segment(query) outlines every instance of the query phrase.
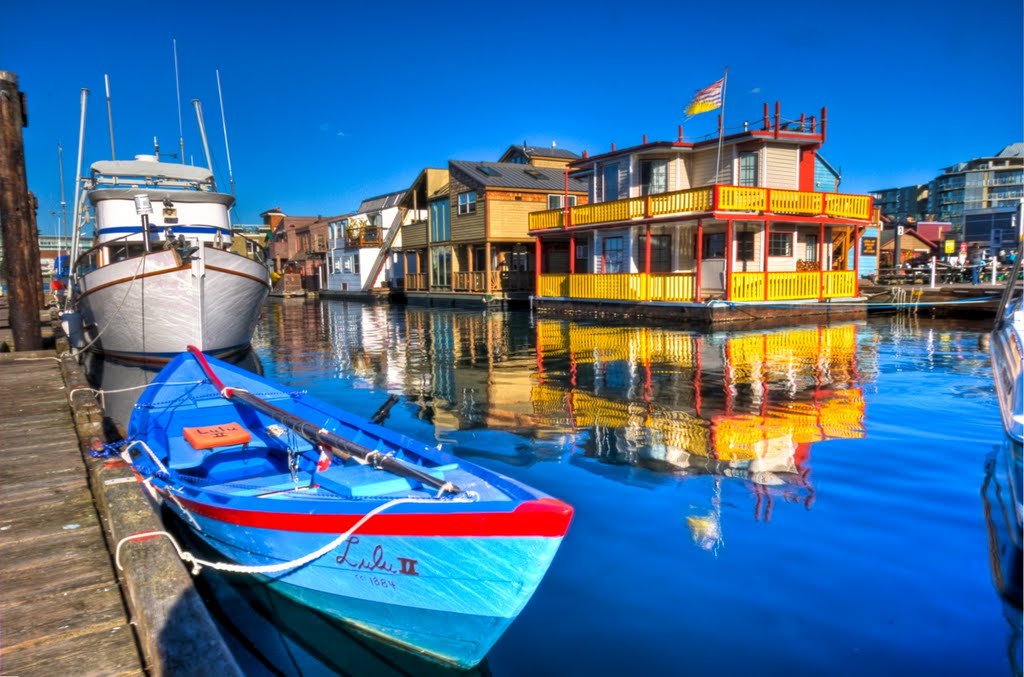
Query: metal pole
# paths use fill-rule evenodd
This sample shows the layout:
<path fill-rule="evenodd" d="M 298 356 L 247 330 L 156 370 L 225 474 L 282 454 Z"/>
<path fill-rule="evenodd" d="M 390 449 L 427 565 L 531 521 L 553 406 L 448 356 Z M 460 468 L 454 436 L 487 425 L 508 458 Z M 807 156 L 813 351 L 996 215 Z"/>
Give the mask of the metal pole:
<path fill-rule="evenodd" d="M 72 229 L 72 238 L 71 255 L 69 259 L 69 268 L 74 266 L 79 254 L 80 242 L 80 221 L 81 215 L 80 211 L 81 203 L 80 199 L 84 136 L 87 98 L 89 93 L 88 89 L 82 87 L 80 95 L 80 119 L 79 138 L 77 154 L 77 165 L 75 183 L 74 214 Z"/>
<path fill-rule="evenodd" d="M 111 150 L 111 160 L 116 159 L 115 153 L 114 134 L 113 130 L 112 113 L 111 98 L 109 80 L 109 76 L 104 74 L 106 94 L 106 98 L 108 117 L 108 122 Z"/>
<path fill-rule="evenodd" d="M 61 214 L 62 218 L 59 236 L 62 241 L 63 239 L 63 231 L 66 226 L 67 222 L 66 204 L 62 158 L 62 145 L 58 140 L 58 157 L 59 179 L 61 202 Z M 58 255 L 61 253 L 58 249 Z"/>
<path fill-rule="evenodd" d="M 235 196 L 235 184 L 233 176 L 226 124 L 220 78 L 219 74 L 219 70 L 216 70 L 216 76 L 222 121 L 228 169 L 231 194 Z"/>
<path fill-rule="evenodd" d="M 934 289 L 936 285 L 937 257 L 933 256 L 931 258 L 930 288 Z"/>
<path fill-rule="evenodd" d="M 207 168 L 212 172 L 212 165 L 203 117 L 201 106 L 199 99 L 193 99 L 192 102 L 194 106 L 196 113 L 200 132 L 207 164 Z"/>
<path fill-rule="evenodd" d="M 179 75 L 178 62 L 178 56 L 176 46 L 176 39 L 172 39 L 174 58 L 178 120 L 179 124 L 179 155 L 181 163 L 185 165 L 182 116 Z"/>

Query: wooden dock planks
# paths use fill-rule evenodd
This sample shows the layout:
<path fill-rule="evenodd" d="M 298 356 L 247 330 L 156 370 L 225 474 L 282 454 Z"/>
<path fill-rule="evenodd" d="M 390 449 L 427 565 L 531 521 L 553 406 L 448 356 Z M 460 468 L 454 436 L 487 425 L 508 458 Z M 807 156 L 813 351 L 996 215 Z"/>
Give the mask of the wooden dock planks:
<path fill-rule="evenodd" d="M 72 673 L 79 675 L 145 675 L 87 480 L 87 474 L 64 391 L 60 367 L 52 351 L 0 354 L 0 562 L 0 674 L 21 676 Z"/>

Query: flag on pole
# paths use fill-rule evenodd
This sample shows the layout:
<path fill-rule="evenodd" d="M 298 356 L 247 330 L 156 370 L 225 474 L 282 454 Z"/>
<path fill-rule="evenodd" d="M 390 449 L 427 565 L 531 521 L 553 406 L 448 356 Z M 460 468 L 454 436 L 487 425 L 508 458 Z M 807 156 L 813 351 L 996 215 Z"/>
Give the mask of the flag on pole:
<path fill-rule="evenodd" d="M 724 77 L 696 93 L 687 107 L 685 111 L 687 117 L 691 117 L 695 115 L 717 109 L 722 106 L 722 98 L 724 81 Z"/>

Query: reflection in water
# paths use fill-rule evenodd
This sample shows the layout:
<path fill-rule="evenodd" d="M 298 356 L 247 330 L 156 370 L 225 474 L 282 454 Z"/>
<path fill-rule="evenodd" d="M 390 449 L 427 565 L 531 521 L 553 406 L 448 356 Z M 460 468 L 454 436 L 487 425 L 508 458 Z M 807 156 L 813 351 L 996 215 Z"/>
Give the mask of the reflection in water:
<path fill-rule="evenodd" d="M 1009 661 L 1015 675 L 1020 675 L 1024 669 L 1022 654 L 1024 650 L 1024 620 L 1022 616 L 1022 574 L 1024 570 L 1021 527 L 1016 513 L 1012 475 L 1020 482 L 1022 465 L 1021 447 L 1007 438 L 1001 448 L 992 452 L 986 459 L 984 479 L 981 490 L 986 525 L 988 532 L 990 562 L 993 584 L 1000 598 L 1009 627 L 1007 647 Z"/>
<path fill-rule="evenodd" d="M 87 351 L 83 359 L 83 367 L 90 383 L 98 391 L 98 398 L 109 420 L 123 437 L 127 428 L 132 409 L 142 392 L 152 381 L 159 372 L 161 366 L 144 366 L 103 357 Z M 263 374 L 262 366 L 256 353 L 252 349 L 227 357 L 225 361 L 257 374 Z"/>
<path fill-rule="evenodd" d="M 864 437 L 864 411 L 856 325 L 704 335 L 666 329 L 601 326 L 534 318 L 524 313 L 438 311 L 426 308 L 302 302 L 267 307 L 273 339 L 259 344 L 298 386 L 319 387 L 301 372 L 340 374 L 366 387 L 400 394 L 417 407 L 419 419 L 432 427 L 436 440 L 452 444 L 457 454 L 519 465 L 558 459 L 629 482 L 614 466 L 638 467 L 678 476 L 710 475 L 723 480 L 743 482 L 750 490 L 755 519 L 769 521 L 778 501 L 812 508 L 815 498 L 810 466 L 810 447 L 819 441 Z M 716 519 L 719 488 L 686 519 L 696 542 L 713 550 L 721 545 L 720 522 Z M 506 434 L 501 443 L 483 445 L 475 440 L 485 431 L 487 435 Z"/>

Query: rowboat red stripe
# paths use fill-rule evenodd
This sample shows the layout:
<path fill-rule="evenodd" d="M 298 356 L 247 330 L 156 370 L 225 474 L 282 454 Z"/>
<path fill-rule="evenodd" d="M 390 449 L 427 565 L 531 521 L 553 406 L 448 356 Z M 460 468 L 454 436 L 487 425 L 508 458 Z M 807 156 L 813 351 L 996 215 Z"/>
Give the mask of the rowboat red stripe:
<path fill-rule="evenodd" d="M 556 499 L 547 497 L 524 502 L 511 512 L 417 513 L 380 513 L 359 528 L 361 534 L 381 536 L 510 537 L 562 537 L 566 532 L 573 513 L 571 506 Z M 192 501 L 176 495 L 174 500 L 192 513 L 229 524 L 287 532 L 324 533 L 343 533 L 352 527 L 361 518 L 361 514 L 348 515 L 336 514 L 317 515 L 241 510 Z"/>

